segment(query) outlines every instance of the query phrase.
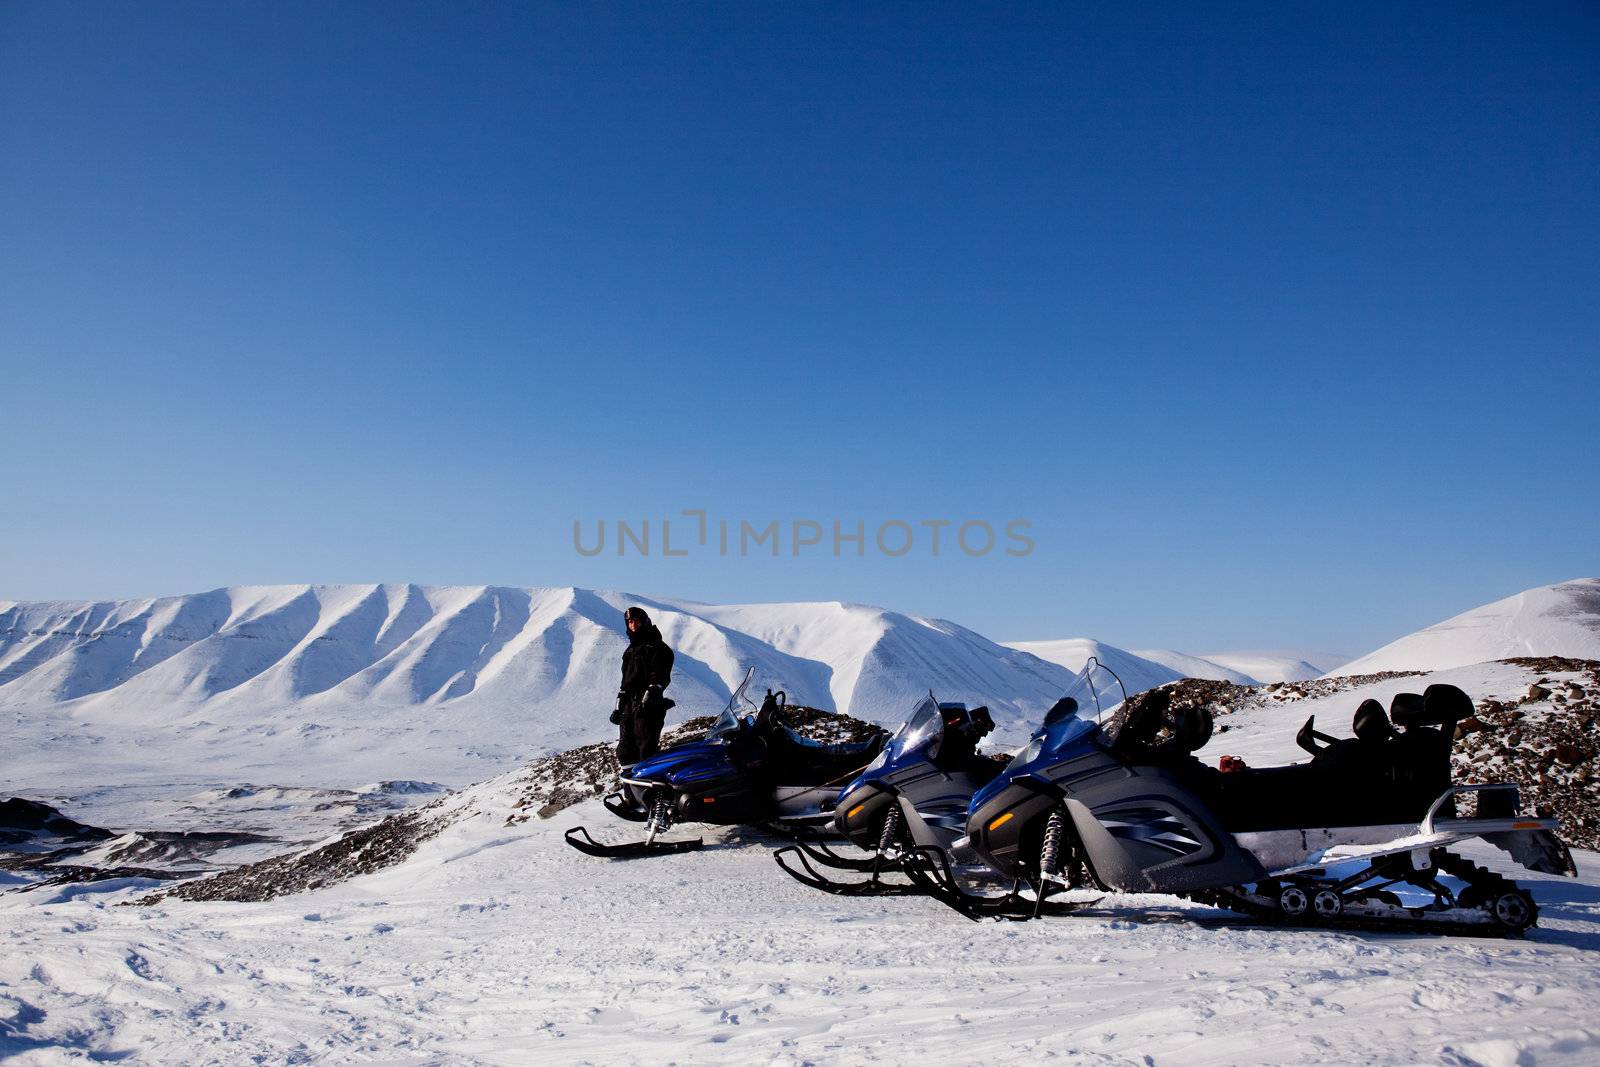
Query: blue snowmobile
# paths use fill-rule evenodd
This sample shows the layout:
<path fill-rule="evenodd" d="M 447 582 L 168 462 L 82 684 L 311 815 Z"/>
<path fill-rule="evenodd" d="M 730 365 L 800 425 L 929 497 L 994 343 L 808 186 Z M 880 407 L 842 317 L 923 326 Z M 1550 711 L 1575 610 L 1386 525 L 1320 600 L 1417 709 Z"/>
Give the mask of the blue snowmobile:
<path fill-rule="evenodd" d="M 786 693 L 768 691 L 759 707 L 746 696 L 754 670 L 752 666 L 731 696 L 728 704 L 704 738 L 679 744 L 627 767 L 620 774 L 621 789 L 603 798 L 606 808 L 622 819 L 646 824 L 644 840 L 623 844 L 606 844 L 595 840 L 584 827 L 573 827 L 565 836 L 571 846 L 593 856 L 620 858 L 693 851 L 703 847 L 703 840 L 660 841 L 657 837 L 681 822 L 768 825 L 791 834 L 807 826 L 823 826 L 831 820 L 841 786 L 881 753 L 885 739 L 882 733 L 865 742 L 828 745 L 798 735 L 780 720 L 787 706 Z"/>
<path fill-rule="evenodd" d="M 1044 911 L 1050 893 L 1085 888 L 1178 895 L 1273 921 L 1516 936 L 1537 922 L 1533 897 L 1513 882 L 1447 850 L 1449 844 L 1480 837 L 1536 872 L 1572 875 L 1577 872 L 1554 819 L 1523 815 L 1515 784 L 1452 785 L 1449 753 L 1454 725 L 1473 712 L 1472 699 L 1455 686 L 1434 684 L 1422 694 L 1397 694 L 1388 712 L 1374 700 L 1357 709 L 1353 738 L 1339 740 L 1318 734 L 1309 720 L 1296 739 L 1313 757 L 1308 763 L 1224 772 L 1193 758 L 1211 737 L 1212 720 L 1205 708 L 1173 707 L 1167 690 L 1151 690 L 1130 701 L 1115 674 L 1091 658 L 1072 691 L 1051 709 L 1038 732 L 998 777 L 976 792 L 969 809 L 966 844 L 992 869 L 1033 889 L 1035 911 Z M 996 912 L 998 904 L 962 888 L 937 851 L 923 850 L 930 862 L 908 872 L 945 903 L 972 917 Z"/>
<path fill-rule="evenodd" d="M 900 895 L 924 892 L 916 882 L 888 881 L 885 875 L 923 861 L 919 849 L 928 848 L 949 855 L 956 840 L 964 836 L 967 811 L 974 792 L 1001 772 L 1004 762 L 977 753 L 977 742 L 995 726 L 986 706 L 972 709 L 961 703 L 938 703 L 931 693 L 920 701 L 889 741 L 880 755 L 840 793 L 833 807 L 833 830 L 870 855 L 863 857 L 842 856 L 820 840 L 799 839 L 774 853 L 776 863 L 802 884 L 837 895 Z M 867 881 L 838 880 L 818 870 L 818 866 L 869 874 Z M 954 857 L 956 862 L 971 862 L 971 853 Z"/>

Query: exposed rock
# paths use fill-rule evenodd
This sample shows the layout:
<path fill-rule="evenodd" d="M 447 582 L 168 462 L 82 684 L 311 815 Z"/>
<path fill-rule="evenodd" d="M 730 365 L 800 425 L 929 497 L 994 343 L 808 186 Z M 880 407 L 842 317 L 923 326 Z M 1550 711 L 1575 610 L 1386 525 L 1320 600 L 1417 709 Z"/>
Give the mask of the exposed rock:
<path fill-rule="evenodd" d="M 1575 766 L 1584 761 L 1585 755 L 1581 749 L 1574 745 L 1566 742 L 1561 742 L 1556 745 L 1554 750 L 1555 758 L 1560 762 L 1568 766 Z"/>
<path fill-rule="evenodd" d="M 1534 685 L 1519 702 L 1484 701 L 1478 705 L 1477 716 L 1487 728 L 1460 736 L 1453 757 L 1457 779 L 1463 782 L 1506 780 L 1516 782 L 1521 789 L 1524 809 L 1561 820 L 1561 838 L 1574 848 L 1600 849 L 1600 793 L 1594 787 L 1600 750 L 1595 714 L 1588 706 L 1600 692 L 1600 662 L 1546 657 L 1507 661 L 1548 674 L 1577 674 L 1582 679 L 1559 683 L 1569 701 L 1525 710 L 1516 704 L 1537 704 L 1549 694 L 1548 685 Z"/>
<path fill-rule="evenodd" d="M 49 805 L 19 797 L 14 797 L 0 802 L 0 844 L 15 844 L 43 838 L 57 838 L 67 841 L 103 840 L 114 836 L 111 831 L 76 822 Z"/>

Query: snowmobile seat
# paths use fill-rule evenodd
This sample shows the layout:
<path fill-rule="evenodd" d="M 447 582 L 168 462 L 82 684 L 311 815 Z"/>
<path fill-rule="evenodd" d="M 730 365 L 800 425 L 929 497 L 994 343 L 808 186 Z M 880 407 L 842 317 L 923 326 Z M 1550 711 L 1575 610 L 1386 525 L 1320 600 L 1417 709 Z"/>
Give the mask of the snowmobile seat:
<path fill-rule="evenodd" d="M 767 756 L 764 769 L 766 775 L 776 785 L 820 785 L 828 783 L 860 769 L 875 758 L 885 745 L 888 736 L 880 734 L 867 741 L 836 744 L 824 744 L 807 739 L 778 724 L 767 736 Z"/>
<path fill-rule="evenodd" d="M 1397 810 L 1408 819 L 1421 819 L 1435 799 L 1450 787 L 1452 780 L 1451 756 L 1455 723 L 1472 714 L 1473 705 L 1470 697 L 1456 686 L 1436 683 L 1428 687 L 1423 695 L 1399 694 L 1391 705 L 1391 717 L 1403 729 L 1386 744 L 1392 754 L 1393 792 Z M 1452 817 L 1455 810 L 1453 800 L 1446 803 L 1439 813 L 1443 817 Z"/>
<path fill-rule="evenodd" d="M 1395 821 L 1394 753 L 1389 743 L 1395 734 L 1380 702 L 1369 699 L 1361 704 L 1353 717 L 1351 738 L 1333 739 L 1316 754 L 1311 763 L 1323 770 L 1335 795 L 1341 798 L 1336 808 L 1328 813 L 1338 823 L 1349 825 L 1369 825 Z"/>
<path fill-rule="evenodd" d="M 1225 827 L 1231 831 L 1258 831 L 1329 825 L 1330 776 L 1324 767 L 1309 763 L 1263 768 L 1249 768 L 1225 774 L 1208 767 L 1215 775 L 1214 809 Z"/>

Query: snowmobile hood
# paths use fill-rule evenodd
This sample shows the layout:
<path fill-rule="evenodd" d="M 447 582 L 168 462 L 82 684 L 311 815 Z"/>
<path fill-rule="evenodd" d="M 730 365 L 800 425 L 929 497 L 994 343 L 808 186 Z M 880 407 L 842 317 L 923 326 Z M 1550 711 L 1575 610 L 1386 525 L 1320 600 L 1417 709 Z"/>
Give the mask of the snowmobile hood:
<path fill-rule="evenodd" d="M 1047 778 L 1050 768 L 1078 753 L 1086 746 L 1093 746 L 1104 735 L 1094 722 L 1074 716 L 1065 716 L 1045 726 L 1015 755 L 1002 772 L 975 792 L 968 809 L 974 813 L 988 801 L 1020 778 L 1036 775 Z"/>
<path fill-rule="evenodd" d="M 623 776 L 628 779 L 658 781 L 677 787 L 693 787 L 722 778 L 737 772 L 728 744 L 718 740 L 700 740 L 677 745 L 633 765 Z"/>

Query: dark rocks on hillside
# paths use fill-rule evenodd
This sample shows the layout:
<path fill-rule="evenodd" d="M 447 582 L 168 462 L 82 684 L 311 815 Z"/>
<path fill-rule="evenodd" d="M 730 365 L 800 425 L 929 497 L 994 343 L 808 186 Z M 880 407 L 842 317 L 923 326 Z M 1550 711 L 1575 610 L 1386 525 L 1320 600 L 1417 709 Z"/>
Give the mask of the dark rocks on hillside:
<path fill-rule="evenodd" d="M 106 839 L 114 836 L 111 831 L 77 822 L 63 815 L 59 810 L 40 802 L 14 797 L 0 802 L 0 844 L 14 844 L 49 837 L 75 842 Z"/>
<path fill-rule="evenodd" d="M 1571 846 L 1589 850 L 1600 849 L 1600 793 L 1595 780 L 1600 773 L 1600 725 L 1595 710 L 1600 701 L 1600 662 L 1550 657 L 1513 659 L 1508 662 L 1547 674 L 1577 674 L 1580 678 L 1560 683 L 1545 678 L 1518 701 L 1480 700 L 1474 717 L 1483 728 L 1458 735 L 1453 758 L 1458 782 L 1513 781 L 1519 786 L 1525 810 L 1561 820 L 1561 837 Z M 1567 700 L 1539 708 L 1523 706 L 1544 702 L 1558 684 Z"/>
<path fill-rule="evenodd" d="M 280 856 L 179 885 L 162 894 L 142 898 L 134 904 L 152 904 L 170 897 L 188 900 L 235 901 L 244 902 L 270 900 L 280 896 L 317 889 L 395 865 L 410 856 L 418 846 L 443 830 L 450 823 L 441 817 L 429 818 L 426 809 L 395 814 L 309 851 Z"/>

